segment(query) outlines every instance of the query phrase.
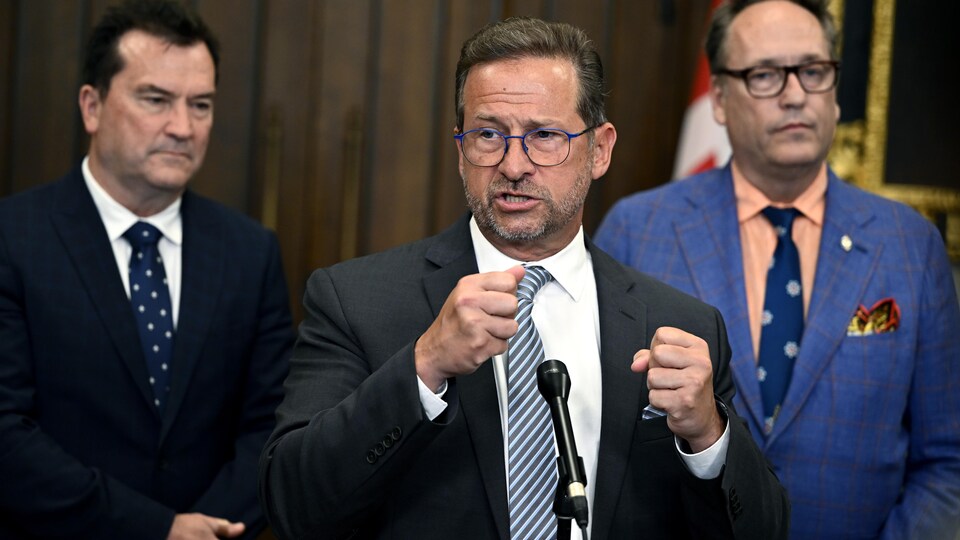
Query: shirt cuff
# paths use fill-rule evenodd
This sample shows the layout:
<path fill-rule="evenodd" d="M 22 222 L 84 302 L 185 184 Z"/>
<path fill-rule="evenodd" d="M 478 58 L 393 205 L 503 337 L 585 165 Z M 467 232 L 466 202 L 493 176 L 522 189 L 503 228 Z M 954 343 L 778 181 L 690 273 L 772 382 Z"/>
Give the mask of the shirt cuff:
<path fill-rule="evenodd" d="M 448 384 L 445 379 L 436 393 L 430 390 L 428 386 L 417 376 L 420 401 L 428 419 L 432 421 L 445 411 L 448 404 L 442 398 L 448 388 Z"/>
<path fill-rule="evenodd" d="M 681 440 L 675 436 L 675 445 L 684 462 L 692 474 L 698 478 L 706 480 L 717 478 L 720 474 L 725 463 L 729 442 L 729 418 L 727 418 L 724 432 L 720 438 L 712 445 L 699 453 L 691 454 L 684 452 L 681 445 Z"/>

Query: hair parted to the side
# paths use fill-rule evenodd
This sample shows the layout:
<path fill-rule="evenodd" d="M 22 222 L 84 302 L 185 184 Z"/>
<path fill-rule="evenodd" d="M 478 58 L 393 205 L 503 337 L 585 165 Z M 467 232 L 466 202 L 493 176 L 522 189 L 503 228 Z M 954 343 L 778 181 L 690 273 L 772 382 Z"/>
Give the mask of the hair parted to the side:
<path fill-rule="evenodd" d="M 579 86 L 577 110 L 587 126 L 596 126 L 606 122 L 604 99 L 605 84 L 602 63 L 593 43 L 582 30 L 566 23 L 550 22 L 528 17 L 512 17 L 485 26 L 463 44 L 456 70 L 455 104 L 456 108 L 457 128 L 462 130 L 464 121 L 464 103 L 463 90 L 470 69 L 479 64 L 500 60 L 530 57 L 539 58 L 562 58 L 571 61 L 578 76 Z"/>
<path fill-rule="evenodd" d="M 93 85 L 103 97 L 108 93 L 112 78 L 125 67 L 117 47 L 122 36 L 131 30 L 139 30 L 178 46 L 188 46 L 202 41 L 209 51 L 217 74 L 219 58 L 219 45 L 214 35 L 196 13 L 176 0 L 127 0 L 121 4 L 108 7 L 104 15 L 94 28 L 88 41 L 83 66 L 83 84 Z"/>
<path fill-rule="evenodd" d="M 749 6 L 768 0 L 726 0 L 716 8 L 712 16 L 705 44 L 705 50 L 711 73 L 716 73 L 721 69 L 728 68 L 725 47 L 730 25 L 736 16 Z M 809 11 L 819 22 L 823 31 L 832 59 L 836 59 L 837 49 L 837 32 L 833 17 L 828 10 L 828 0 L 788 0 Z M 735 66 L 741 68 L 745 66 Z"/>

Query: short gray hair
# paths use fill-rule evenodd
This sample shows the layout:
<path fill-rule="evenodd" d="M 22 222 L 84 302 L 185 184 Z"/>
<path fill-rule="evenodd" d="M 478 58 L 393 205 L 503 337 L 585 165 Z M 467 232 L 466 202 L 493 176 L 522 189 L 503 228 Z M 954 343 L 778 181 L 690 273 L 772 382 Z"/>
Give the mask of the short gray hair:
<path fill-rule="evenodd" d="M 500 60 L 530 57 L 541 58 L 561 58 L 571 61 L 578 76 L 579 90 L 577 109 L 582 120 L 591 128 L 606 122 L 604 103 L 604 80 L 602 63 L 593 43 L 581 29 L 565 23 L 550 22 L 528 17 L 512 17 L 501 21 L 489 24 L 464 43 L 456 69 L 456 81 L 455 98 L 457 127 L 462 130 L 464 119 L 464 101 L 463 92 L 467 76 L 471 68 L 479 64 Z"/>

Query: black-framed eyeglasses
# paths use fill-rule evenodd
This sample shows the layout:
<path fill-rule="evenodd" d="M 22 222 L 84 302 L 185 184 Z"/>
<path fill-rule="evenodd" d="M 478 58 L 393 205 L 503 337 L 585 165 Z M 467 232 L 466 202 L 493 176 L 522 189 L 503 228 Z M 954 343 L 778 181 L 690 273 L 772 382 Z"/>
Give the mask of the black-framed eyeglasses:
<path fill-rule="evenodd" d="M 474 166 L 489 167 L 500 165 L 508 150 L 509 139 L 520 139 L 523 150 L 534 165 L 546 167 L 561 165 L 570 154 L 571 140 L 593 130 L 595 126 L 576 133 L 571 133 L 557 128 L 537 128 L 520 135 L 507 135 L 490 128 L 473 129 L 453 136 L 458 142 L 465 159 Z"/>
<path fill-rule="evenodd" d="M 717 70 L 717 74 L 724 74 L 742 79 L 749 94 L 755 98 L 766 98 L 775 97 L 781 94 L 785 87 L 789 74 L 794 74 L 805 92 L 810 93 L 825 93 L 836 87 L 839 78 L 840 62 L 831 60 L 818 60 L 790 66 L 762 65 L 739 70 L 733 70 L 722 68 Z"/>

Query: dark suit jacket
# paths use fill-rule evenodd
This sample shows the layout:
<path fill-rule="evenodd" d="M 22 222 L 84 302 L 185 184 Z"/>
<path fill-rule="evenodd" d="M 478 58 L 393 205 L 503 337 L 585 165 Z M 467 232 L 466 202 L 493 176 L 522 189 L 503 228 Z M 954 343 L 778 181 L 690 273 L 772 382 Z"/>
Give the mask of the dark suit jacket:
<path fill-rule="evenodd" d="M 78 167 L 59 181 L 0 201 L 0 538 L 165 538 L 176 512 L 200 512 L 246 523 L 253 533 L 264 524 L 256 498 L 257 458 L 274 424 L 273 413 L 280 399 L 294 335 L 276 238 L 253 221 L 188 191 L 182 199 L 183 236 L 181 301 L 173 352 L 171 395 L 162 418 L 154 407 L 134 318 L 108 238 Z"/>
<path fill-rule="evenodd" d="M 736 207 L 730 165 L 618 201 L 597 233 L 597 243 L 617 259 L 717 306 L 728 324 L 733 353 L 731 367 L 738 391 L 735 402 L 790 495 L 793 511 L 792 538 L 954 539 L 960 526 L 960 313 L 943 241 L 931 223 L 906 206 L 849 186 L 829 171 L 824 220 L 813 291 L 800 350 L 780 415 L 771 434 L 764 437 L 762 404 L 749 326 Z M 847 330 L 859 306 L 869 309 L 884 298 L 892 298 L 900 307 L 900 325 L 894 332 L 858 335 Z"/>
<path fill-rule="evenodd" d="M 301 327 L 275 431 L 261 460 L 261 496 L 273 529 L 283 538 L 458 538 L 508 538 L 508 515 L 500 419 L 491 362 L 486 362 L 473 374 L 452 379 L 447 393 L 448 409 L 433 423 L 425 418 L 419 399 L 413 352 L 414 343 L 438 314 L 443 302 L 461 277 L 478 272 L 466 218 L 436 237 L 315 272 L 309 281 L 305 301 L 309 316 Z M 728 367 L 729 353 L 723 323 L 716 310 L 621 265 L 589 245 L 596 277 L 600 313 L 603 401 L 597 477 L 587 481 L 595 490 L 592 538 L 722 538 L 734 530 L 739 537 L 774 538 L 784 535 L 789 514 L 785 495 L 740 419 L 732 415 L 729 451 L 724 472 L 717 480 L 699 480 L 686 470 L 664 418 L 640 421 L 648 398 L 644 377 L 629 371 L 634 352 L 647 346 L 655 329 L 666 324 L 683 328 L 708 340 L 715 372 L 715 391 L 725 403 L 732 403 L 733 388 Z"/>

